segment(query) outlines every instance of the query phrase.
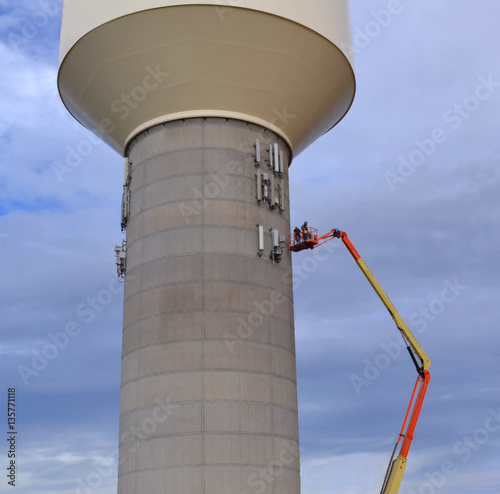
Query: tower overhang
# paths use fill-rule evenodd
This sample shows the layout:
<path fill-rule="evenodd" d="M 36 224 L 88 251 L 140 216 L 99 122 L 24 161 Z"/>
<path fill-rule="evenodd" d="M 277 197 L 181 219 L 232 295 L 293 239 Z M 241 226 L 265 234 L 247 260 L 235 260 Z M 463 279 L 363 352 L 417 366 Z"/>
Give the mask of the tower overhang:
<path fill-rule="evenodd" d="M 73 116 L 118 152 L 125 153 L 129 143 L 136 135 L 157 124 L 193 117 L 221 117 L 247 121 L 271 130 L 283 138 L 295 156 L 339 122 L 351 106 L 355 91 L 355 79 L 348 49 L 351 45 L 348 0 L 317 0 L 314 6 L 301 0 L 249 0 L 237 2 L 238 6 L 228 6 L 227 2 L 172 0 L 127 1 L 109 0 L 103 5 L 95 0 L 71 0 L 64 8 L 58 83 L 62 100 Z"/>

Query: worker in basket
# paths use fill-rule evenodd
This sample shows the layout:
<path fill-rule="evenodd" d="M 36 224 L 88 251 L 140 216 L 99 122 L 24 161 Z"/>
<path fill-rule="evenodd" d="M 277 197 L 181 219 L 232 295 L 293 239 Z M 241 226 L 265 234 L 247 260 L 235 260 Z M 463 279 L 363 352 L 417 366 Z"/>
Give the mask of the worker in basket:
<path fill-rule="evenodd" d="M 305 221 L 301 228 L 302 232 L 302 237 L 304 241 L 308 240 L 310 237 L 309 232 L 308 225 L 307 221 Z"/>
<path fill-rule="evenodd" d="M 295 244 L 300 243 L 301 239 L 301 230 L 297 227 L 299 226 L 295 225 L 294 232 L 294 236 Z"/>

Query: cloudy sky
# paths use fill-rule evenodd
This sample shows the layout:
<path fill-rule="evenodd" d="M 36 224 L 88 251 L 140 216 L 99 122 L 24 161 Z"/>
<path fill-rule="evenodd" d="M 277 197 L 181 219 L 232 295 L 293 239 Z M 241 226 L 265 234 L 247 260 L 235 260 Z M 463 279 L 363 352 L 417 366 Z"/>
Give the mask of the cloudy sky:
<path fill-rule="evenodd" d="M 349 115 L 333 130 L 294 160 L 291 175 L 293 224 L 305 219 L 325 232 L 334 227 L 345 229 L 433 361 L 431 382 L 410 455 L 401 494 L 498 494 L 500 490 L 500 305 L 498 246 L 500 242 L 500 41 L 498 0 L 351 0 L 358 94 Z M 0 401 L 7 402 L 7 388 L 15 386 L 18 412 L 18 494 L 94 493 L 115 494 L 121 343 L 122 291 L 115 277 L 113 246 L 121 241 L 120 214 L 122 159 L 75 124 L 59 100 L 56 86 L 61 0 L 0 0 L 0 231 L 1 279 Z M 320 260 L 312 253 L 295 255 L 295 299 L 303 494 L 378 494 L 394 441 L 397 437 L 416 375 L 408 355 L 403 353 L 392 321 L 341 243 Z M 83 141 L 88 152 L 63 176 L 55 170 Z M 4 439 L 0 463 L 5 473 L 8 443 Z M 7 480 L 2 473 L 0 492 L 8 492 Z M 5 411 L 0 420 L 7 427 Z"/>

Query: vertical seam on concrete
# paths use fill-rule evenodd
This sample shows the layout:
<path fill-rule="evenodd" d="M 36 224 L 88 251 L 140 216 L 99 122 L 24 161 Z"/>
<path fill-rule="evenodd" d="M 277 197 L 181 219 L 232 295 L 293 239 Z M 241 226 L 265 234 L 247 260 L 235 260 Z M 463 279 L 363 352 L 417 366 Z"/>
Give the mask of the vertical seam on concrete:
<path fill-rule="evenodd" d="M 201 331 L 202 342 L 201 347 L 201 366 L 203 370 L 201 378 L 201 449 L 202 447 L 201 456 L 202 467 L 201 470 L 201 477 L 202 493 L 206 494 L 205 479 L 205 391 L 205 339 L 206 335 L 205 320 L 206 307 L 205 288 L 205 210 L 202 206 L 201 213 L 201 281 L 202 313 L 201 322 L 202 326 Z M 205 136 L 205 131 L 206 121 L 203 121 L 201 127 L 203 151 L 201 167 L 202 169 L 201 190 L 205 191 L 206 179 L 205 171 L 206 165 L 206 152 L 205 147 L 206 143 Z"/>

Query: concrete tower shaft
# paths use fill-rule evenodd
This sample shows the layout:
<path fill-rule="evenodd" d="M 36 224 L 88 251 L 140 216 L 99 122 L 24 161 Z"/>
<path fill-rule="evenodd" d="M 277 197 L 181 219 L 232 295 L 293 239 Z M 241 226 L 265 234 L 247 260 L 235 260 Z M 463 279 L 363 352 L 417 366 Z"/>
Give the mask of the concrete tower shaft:
<path fill-rule="evenodd" d="M 127 271 L 125 292 L 120 429 L 119 494 L 153 493 L 218 494 L 252 493 L 267 494 L 295 494 L 300 490 L 292 278 L 290 252 L 284 248 L 280 264 L 269 258 L 274 244 L 271 227 L 284 236 L 289 232 L 288 166 L 291 154 L 286 142 L 272 132 L 253 124 L 223 118 L 197 118 L 158 125 L 138 135 L 130 142 L 130 217 L 127 229 Z M 268 195 L 283 192 L 275 207 L 256 199 L 258 173 L 269 186 Z M 277 148 L 284 161 L 283 173 L 274 173 L 265 160 L 269 148 Z M 259 225 L 263 225 L 264 250 L 259 257 Z M 261 165 L 255 164 L 257 138 L 261 146 Z M 140 438 L 130 432 L 144 430 Z"/>

